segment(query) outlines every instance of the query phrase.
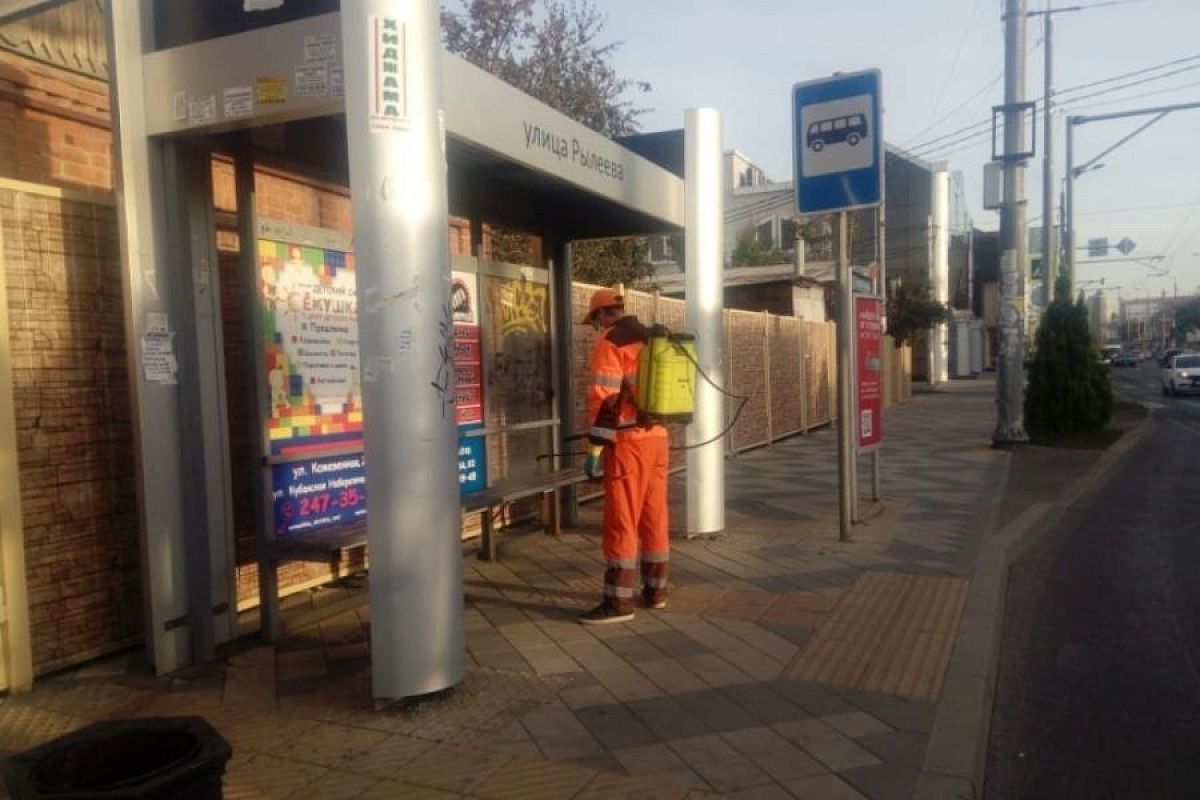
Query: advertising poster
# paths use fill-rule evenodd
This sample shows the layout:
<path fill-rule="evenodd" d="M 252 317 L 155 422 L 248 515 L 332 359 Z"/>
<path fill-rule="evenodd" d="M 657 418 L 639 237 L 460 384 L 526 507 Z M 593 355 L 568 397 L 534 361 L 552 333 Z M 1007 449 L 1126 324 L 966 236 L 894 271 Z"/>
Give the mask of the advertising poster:
<path fill-rule="evenodd" d="M 486 443 L 482 436 L 466 436 L 469 431 L 482 428 L 481 424 L 459 425 L 458 451 L 457 455 L 460 492 L 466 495 L 486 488 Z"/>
<path fill-rule="evenodd" d="M 271 467 L 273 506 L 277 536 L 351 521 L 366 514 L 365 460 L 361 452 L 345 454 L 345 449 L 361 448 L 363 419 L 359 372 L 354 261 L 352 253 L 269 239 L 258 240 L 260 317 L 264 346 L 262 359 L 269 412 L 266 421 L 269 455 L 288 459 Z"/>
<path fill-rule="evenodd" d="M 313 455 L 335 447 L 362 446 L 362 407 L 359 371 L 354 263 L 352 254 L 283 242 L 259 240 L 259 269 L 265 349 L 264 366 L 269 396 L 268 434 L 271 455 Z"/>
<path fill-rule="evenodd" d="M 472 273 L 453 271 L 451 281 L 451 306 L 454 326 L 453 347 L 453 360 L 455 371 L 455 413 L 459 431 L 458 460 L 460 492 L 467 494 L 486 488 L 486 442 L 482 436 L 468 437 L 465 432 L 483 427 L 482 344 L 478 313 L 478 277 Z"/>
<path fill-rule="evenodd" d="M 857 446 L 859 450 L 871 450 L 882 441 L 883 372 L 881 316 L 880 301 L 874 297 L 855 297 L 856 338 L 855 343 L 857 377 L 856 406 L 858 418 L 857 435 Z"/>
<path fill-rule="evenodd" d="M 367 502 L 364 455 L 360 453 L 302 460 L 272 466 L 273 500 L 277 536 L 352 521 L 366 516 Z"/>

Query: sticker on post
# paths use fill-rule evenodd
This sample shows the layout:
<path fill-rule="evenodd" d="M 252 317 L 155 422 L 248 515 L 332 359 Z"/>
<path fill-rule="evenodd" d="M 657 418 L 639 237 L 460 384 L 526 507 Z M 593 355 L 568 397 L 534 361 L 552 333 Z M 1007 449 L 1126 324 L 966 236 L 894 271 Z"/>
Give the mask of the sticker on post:
<path fill-rule="evenodd" d="M 273 76 L 261 76 L 256 78 L 255 85 L 254 98 L 257 105 L 274 105 L 286 103 L 288 90 L 286 78 Z"/>
<path fill-rule="evenodd" d="M 294 84 L 296 95 L 302 97 L 311 97 L 326 96 L 328 92 L 328 69 L 325 63 L 300 66 L 296 67 L 294 75 Z"/>
<path fill-rule="evenodd" d="M 405 131 L 411 127 L 407 104 L 407 58 L 405 46 L 405 25 L 397 18 L 372 15 L 370 19 L 371 82 L 369 127 L 373 131 Z"/>
<path fill-rule="evenodd" d="M 193 124 L 207 124 L 215 121 L 217 117 L 216 95 L 209 95 L 204 97 L 190 98 L 188 102 L 188 123 Z"/>
<path fill-rule="evenodd" d="M 186 121 L 188 114 L 188 105 L 186 92 L 182 91 L 178 91 L 173 94 L 172 99 L 172 117 L 173 121 L 179 122 Z"/>
<path fill-rule="evenodd" d="M 247 86 L 243 87 L 234 87 L 223 89 L 223 105 L 225 118 L 238 118 L 252 116 L 254 111 L 254 91 L 252 87 Z"/>
<path fill-rule="evenodd" d="M 305 36 L 303 47 L 304 62 L 328 62 L 337 59 L 337 36 L 328 34 L 319 36 Z"/>
<path fill-rule="evenodd" d="M 340 65 L 329 65 L 329 92 L 331 96 L 338 97 L 344 96 L 344 68 Z"/>
<path fill-rule="evenodd" d="M 143 335 L 141 341 L 143 373 L 145 381 L 162 385 L 173 385 L 177 383 L 178 364 L 173 351 L 173 340 L 174 334 L 166 331 L 155 331 L 147 330 Z"/>

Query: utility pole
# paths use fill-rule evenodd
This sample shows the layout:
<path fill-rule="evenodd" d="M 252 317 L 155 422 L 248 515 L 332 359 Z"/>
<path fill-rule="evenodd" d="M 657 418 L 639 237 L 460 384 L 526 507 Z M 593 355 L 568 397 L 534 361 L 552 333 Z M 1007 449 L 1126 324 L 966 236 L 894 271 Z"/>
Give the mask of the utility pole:
<path fill-rule="evenodd" d="M 1053 16 L 1057 13 L 1073 12 L 1083 10 L 1081 6 L 1053 8 L 1053 0 L 1047 0 L 1047 7 L 1041 11 L 1028 12 L 1028 17 L 1043 16 L 1044 77 L 1043 98 L 1043 227 L 1042 246 L 1043 278 L 1045 283 L 1047 304 L 1055 298 L 1055 286 L 1058 274 L 1057 250 L 1055 246 L 1054 211 L 1054 187 L 1053 106 Z"/>
<path fill-rule="evenodd" d="M 997 426 L 992 436 L 995 447 L 1013 447 L 1029 441 L 1023 425 L 1025 308 L 1024 276 L 1026 269 L 1027 244 L 1023 187 L 1024 110 L 1026 0 L 1005 0 L 1005 103 L 1003 107 L 1004 130 L 1004 199 L 1001 218 L 1000 345 L 997 391 Z"/>
<path fill-rule="evenodd" d="M 1045 302 L 1047 306 L 1054 300 L 1057 274 L 1054 243 L 1053 206 L 1054 173 L 1053 162 L 1053 127 L 1052 116 L 1053 94 L 1053 0 L 1047 0 L 1047 7 L 1043 13 L 1044 29 L 1044 43 L 1043 131 L 1044 135 L 1043 154 L 1043 180 L 1042 243 L 1043 279 L 1046 291 Z"/>
<path fill-rule="evenodd" d="M 1092 115 L 1070 115 L 1066 121 L 1066 154 L 1067 164 L 1065 180 L 1065 209 L 1066 223 L 1064 252 L 1066 257 L 1064 267 L 1071 282 L 1069 297 L 1073 294 L 1076 276 L 1075 217 L 1074 183 L 1081 174 L 1103 166 L 1100 160 L 1171 113 L 1179 111 L 1200 109 L 1200 101 Z M 1150 115 L 1149 120 L 1083 164 L 1075 167 L 1074 148 L 1074 130 L 1081 125 L 1096 122 L 1130 118 Z"/>

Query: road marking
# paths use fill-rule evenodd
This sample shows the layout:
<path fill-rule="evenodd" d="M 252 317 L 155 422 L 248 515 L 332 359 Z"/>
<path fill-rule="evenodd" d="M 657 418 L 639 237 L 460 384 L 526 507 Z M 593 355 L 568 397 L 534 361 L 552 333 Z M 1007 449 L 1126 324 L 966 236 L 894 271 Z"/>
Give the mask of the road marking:
<path fill-rule="evenodd" d="M 1167 418 L 1167 422 L 1190 433 L 1196 434 L 1200 434 L 1200 423 L 1185 422 L 1174 418 Z"/>

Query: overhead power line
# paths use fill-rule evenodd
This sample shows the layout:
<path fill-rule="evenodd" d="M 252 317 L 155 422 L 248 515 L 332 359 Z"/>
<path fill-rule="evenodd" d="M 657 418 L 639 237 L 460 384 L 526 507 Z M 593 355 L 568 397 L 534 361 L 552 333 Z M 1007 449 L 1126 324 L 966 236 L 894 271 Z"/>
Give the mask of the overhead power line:
<path fill-rule="evenodd" d="M 935 121 L 905 141 L 901 146 L 906 146 L 947 121 L 968 105 L 977 99 L 1003 79 L 1002 69 L 994 78 L 980 88 L 965 100 L 945 114 L 940 120 Z M 1027 54 L 1032 54 L 1042 43 L 1040 38 L 1027 50 Z"/>
<path fill-rule="evenodd" d="M 1054 92 L 1053 96 L 1057 97 L 1077 91 L 1137 76 L 1178 65 L 1195 61 L 1200 61 L 1200 54 L 1194 54 L 1153 66 L 1090 82 L 1081 84 Z"/>
<path fill-rule="evenodd" d="M 962 149 L 959 145 L 975 142 L 991 134 L 990 120 L 986 120 L 963 130 L 964 135 L 940 144 L 931 141 L 928 145 L 915 147 L 910 152 L 918 157 L 925 159 L 944 156 L 951 152 L 958 152 Z M 1077 101 L 1121 91 L 1144 81 L 1124 85 L 1081 96 L 1058 107 L 1061 112 L 1066 113 L 1116 102 L 1124 102 L 1141 97 L 1183 90 L 1200 84 L 1196 82 L 1153 92 L 1121 96 L 1097 103 L 1075 105 Z M 1199 63 L 1188 69 L 1200 69 Z M 971 134 L 964 132 L 975 129 Z"/>
<path fill-rule="evenodd" d="M 1195 54 L 1137 70 L 1066 88 L 1054 93 L 1056 98 L 1094 87 L 1160 71 L 1182 64 L 1188 64 L 1188 66 L 1154 75 L 1080 96 L 1069 98 L 1068 102 L 1072 103 L 1119 91 L 1193 70 L 1200 69 L 1200 54 Z M 915 154 L 928 150 L 934 145 L 980 128 L 982 133 L 990 131 L 991 119 L 989 118 L 927 140 L 914 145 L 906 145 L 907 149 Z M 956 140 L 943 145 L 947 147 L 956 144 L 961 140 Z M 998 79 L 984 88 L 990 88 Z M 931 149 L 942 150 L 943 146 Z"/>

